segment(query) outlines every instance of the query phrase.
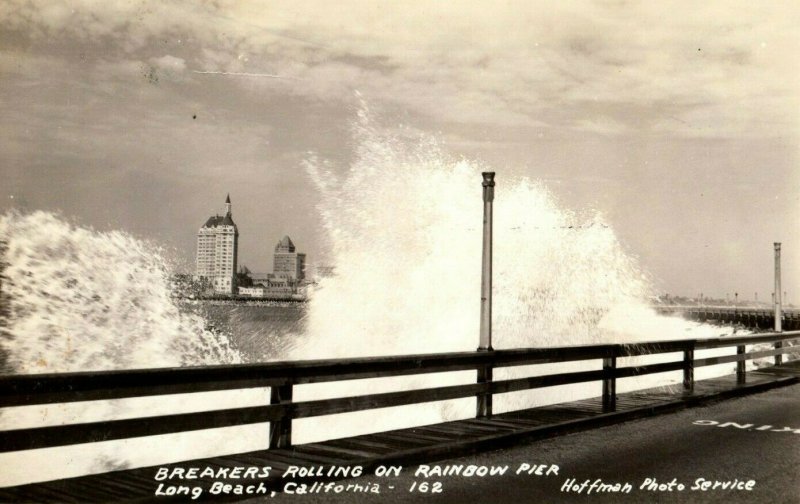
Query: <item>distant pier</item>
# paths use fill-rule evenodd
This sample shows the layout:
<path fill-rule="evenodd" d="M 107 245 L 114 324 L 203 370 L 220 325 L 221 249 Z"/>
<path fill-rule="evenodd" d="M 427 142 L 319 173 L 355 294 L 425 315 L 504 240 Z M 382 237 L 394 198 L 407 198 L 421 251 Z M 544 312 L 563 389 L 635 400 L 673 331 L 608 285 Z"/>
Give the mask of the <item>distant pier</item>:
<path fill-rule="evenodd" d="M 719 306 L 678 305 L 659 305 L 652 307 L 660 314 L 678 314 L 688 319 L 703 322 L 716 322 L 722 324 L 736 324 L 753 329 L 772 329 L 775 324 L 775 313 L 771 307 Z M 800 309 L 782 309 L 782 329 L 791 331 L 800 329 Z"/>

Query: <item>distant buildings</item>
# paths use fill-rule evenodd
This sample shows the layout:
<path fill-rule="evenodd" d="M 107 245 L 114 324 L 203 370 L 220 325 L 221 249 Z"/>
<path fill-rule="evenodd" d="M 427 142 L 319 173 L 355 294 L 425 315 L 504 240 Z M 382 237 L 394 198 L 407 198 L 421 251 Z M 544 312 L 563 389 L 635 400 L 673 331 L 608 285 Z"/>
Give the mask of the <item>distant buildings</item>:
<path fill-rule="evenodd" d="M 267 287 L 260 285 L 257 286 L 249 287 L 239 287 L 238 292 L 239 295 L 244 297 L 263 298 L 267 296 Z"/>
<path fill-rule="evenodd" d="M 239 288 L 239 295 L 243 297 L 281 299 L 302 299 L 305 295 L 305 284 L 289 281 L 285 279 L 277 279 L 271 274 L 257 274 L 258 278 L 254 279 L 254 283 L 253 287 L 245 288 Z"/>
<path fill-rule="evenodd" d="M 297 252 L 294 244 L 288 236 L 284 236 L 275 247 L 272 273 L 251 273 L 253 288 L 245 290 L 240 288 L 239 295 L 247 297 L 261 297 L 294 299 L 304 297 L 306 284 L 305 279 L 305 254 Z"/>
<path fill-rule="evenodd" d="M 305 279 L 305 254 L 296 252 L 295 246 L 289 236 L 284 236 L 278 243 L 275 248 L 274 256 L 273 275 L 278 279 L 284 279 L 292 281 L 299 281 Z"/>
<path fill-rule="evenodd" d="M 272 274 L 252 273 L 245 267 L 238 269 L 238 229 L 232 218 L 230 195 L 226 200 L 226 212 L 224 216 L 216 215 L 210 217 L 197 233 L 196 271 L 191 283 L 185 279 L 176 279 L 176 285 L 183 295 L 205 297 L 210 295 L 235 296 L 258 298 L 303 299 L 307 283 L 305 279 L 306 254 L 297 252 L 294 244 L 288 236 L 284 236 L 275 247 Z"/>
<path fill-rule="evenodd" d="M 199 230 L 197 234 L 196 276 L 199 281 L 206 282 L 215 294 L 223 294 L 232 295 L 236 293 L 236 277 L 238 257 L 238 229 L 232 218 L 230 195 L 226 200 L 226 212 L 224 217 L 219 215 L 211 216 Z"/>

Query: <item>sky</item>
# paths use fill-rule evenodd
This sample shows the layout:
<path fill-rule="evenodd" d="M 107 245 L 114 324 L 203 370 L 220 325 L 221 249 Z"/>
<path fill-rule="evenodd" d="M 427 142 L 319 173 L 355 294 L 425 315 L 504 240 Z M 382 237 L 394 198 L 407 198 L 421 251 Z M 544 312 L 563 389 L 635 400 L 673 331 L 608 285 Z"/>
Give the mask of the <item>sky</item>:
<path fill-rule="evenodd" d="M 565 208 L 600 210 L 661 292 L 722 297 L 737 291 L 743 300 L 772 292 L 772 242 L 783 242 L 784 290 L 800 295 L 800 145 L 800 5 L 796 2 L 543 2 L 395 2 L 83 1 L 4 0 L 0 14 L 0 209 L 53 210 L 78 224 L 101 230 L 121 229 L 167 247 L 191 270 L 197 229 L 212 214 L 222 212 L 229 192 L 240 233 L 240 262 L 254 271 L 270 271 L 274 244 L 287 233 L 312 264 L 325 261 L 314 187 L 302 167 L 310 152 L 345 165 L 353 150 L 350 127 L 362 98 L 380 112 L 382 121 L 436 136 L 449 153 L 481 161 L 509 178 L 525 176 L 544 181 Z"/>

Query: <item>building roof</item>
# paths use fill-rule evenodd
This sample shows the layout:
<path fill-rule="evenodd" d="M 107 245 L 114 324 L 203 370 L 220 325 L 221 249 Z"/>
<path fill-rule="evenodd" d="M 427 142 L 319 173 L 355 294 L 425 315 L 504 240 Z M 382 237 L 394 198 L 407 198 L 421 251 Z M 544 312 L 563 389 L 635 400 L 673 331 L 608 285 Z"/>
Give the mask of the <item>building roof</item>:
<path fill-rule="evenodd" d="M 202 227 L 216 227 L 221 224 L 223 218 L 221 216 L 217 215 L 215 216 L 211 216 Z"/>
<path fill-rule="evenodd" d="M 219 215 L 211 216 L 202 227 L 205 228 L 210 228 L 220 226 L 232 226 L 235 228 L 237 227 L 232 218 L 232 214 L 229 210 L 224 217 Z M 230 204 L 231 202 L 229 193 L 226 198 L 226 204 Z"/>
<path fill-rule="evenodd" d="M 295 246 L 288 235 L 282 238 L 278 243 L 275 248 L 276 252 L 281 251 L 295 252 Z"/>
<path fill-rule="evenodd" d="M 211 216 L 202 227 L 205 228 L 209 228 L 221 226 L 232 226 L 235 228 L 237 227 L 232 218 L 231 214 L 229 213 L 224 216 L 224 217 L 219 215 Z"/>

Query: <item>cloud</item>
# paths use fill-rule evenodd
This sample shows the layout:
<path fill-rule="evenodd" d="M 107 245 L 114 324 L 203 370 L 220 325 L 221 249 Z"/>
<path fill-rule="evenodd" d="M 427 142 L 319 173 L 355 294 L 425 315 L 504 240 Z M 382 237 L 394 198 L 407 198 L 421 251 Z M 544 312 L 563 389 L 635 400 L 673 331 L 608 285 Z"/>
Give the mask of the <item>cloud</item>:
<path fill-rule="evenodd" d="M 777 127 L 799 131 L 795 111 L 800 104 L 794 78 L 798 72 L 800 7 L 788 2 L 753 5 L 746 2 L 687 6 L 683 3 L 576 3 L 514 2 L 489 6 L 480 3 L 394 2 L 382 3 L 348 2 L 267 3 L 231 2 L 78 2 L 54 5 L 50 2 L 12 1 L 0 22 L 39 42 L 63 39 L 98 45 L 96 51 L 126 59 L 149 61 L 155 76 L 175 80 L 189 70 L 276 74 L 301 80 L 291 83 L 256 83 L 243 78 L 230 81 L 249 90 L 268 85 L 270 90 L 317 101 L 349 101 L 353 89 L 359 89 L 369 98 L 394 103 L 445 122 L 479 122 L 510 126 L 547 126 L 565 130 L 607 126 L 606 132 L 616 134 L 652 133 L 694 136 L 710 129 L 723 135 L 770 136 Z M 593 102 L 615 106 L 592 107 Z"/>
<path fill-rule="evenodd" d="M 186 68 L 186 64 L 184 59 L 169 55 L 165 55 L 159 58 L 151 58 L 150 61 L 153 65 L 163 70 L 181 74 Z"/>
<path fill-rule="evenodd" d="M 20 51 L 10 50 L 0 52 L 0 74 L 24 80 L 33 79 L 37 79 L 51 75 L 60 75 L 67 70 L 68 63 L 62 59 L 46 55 L 31 54 Z M 10 79 L 0 79 L 0 83 L 5 84 L 10 84 Z"/>
<path fill-rule="evenodd" d="M 704 243 L 761 237 L 769 243 L 792 225 L 788 216 L 797 215 L 797 155 L 800 58 L 800 6 L 795 2 L 548 2 L 531 0 L 503 2 L 293 2 L 106 0 L 6 0 L 0 8 L 0 104 L 0 162 L 9 192 L 27 197 L 34 207 L 59 208 L 100 226 L 110 222 L 151 234 L 153 221 L 146 209 L 164 207 L 164 220 L 183 219 L 164 226 L 165 240 L 180 236 L 185 250 L 192 251 L 197 215 L 206 215 L 208 202 L 231 190 L 249 194 L 234 201 L 252 201 L 253 231 L 298 217 L 295 229 L 313 229 L 313 190 L 298 167 L 309 148 L 345 167 L 352 149 L 348 135 L 357 89 L 386 122 L 434 132 L 455 150 L 517 173 L 557 180 L 561 193 L 580 206 L 599 198 L 632 242 L 674 257 L 676 243 L 692 243 L 683 230 L 701 202 L 709 202 L 696 224 Z M 739 192 L 739 182 L 751 180 L 758 169 L 761 201 Z M 197 71 L 279 75 L 289 79 L 194 73 Z M 661 212 L 630 212 L 636 205 L 658 203 Z M 307 212 L 285 212 L 298 201 L 308 202 Z M 713 271 L 717 263 L 710 258 L 702 264 Z M 173 192 L 169 200 L 151 188 Z M 732 166 L 745 175 L 731 179 Z M 707 195 L 692 199 L 695 188 Z M 667 272 L 675 261 L 663 259 Z"/>
<path fill-rule="evenodd" d="M 184 59 L 169 55 L 165 55 L 161 57 L 149 59 L 148 77 L 152 82 L 156 82 L 162 79 L 166 79 L 176 81 L 181 79 L 186 69 L 186 63 Z"/>
<path fill-rule="evenodd" d="M 623 124 L 611 118 L 600 116 L 599 118 L 585 119 L 583 118 L 578 120 L 574 125 L 575 129 L 607 135 L 615 135 L 625 133 L 628 129 L 625 124 Z"/>

